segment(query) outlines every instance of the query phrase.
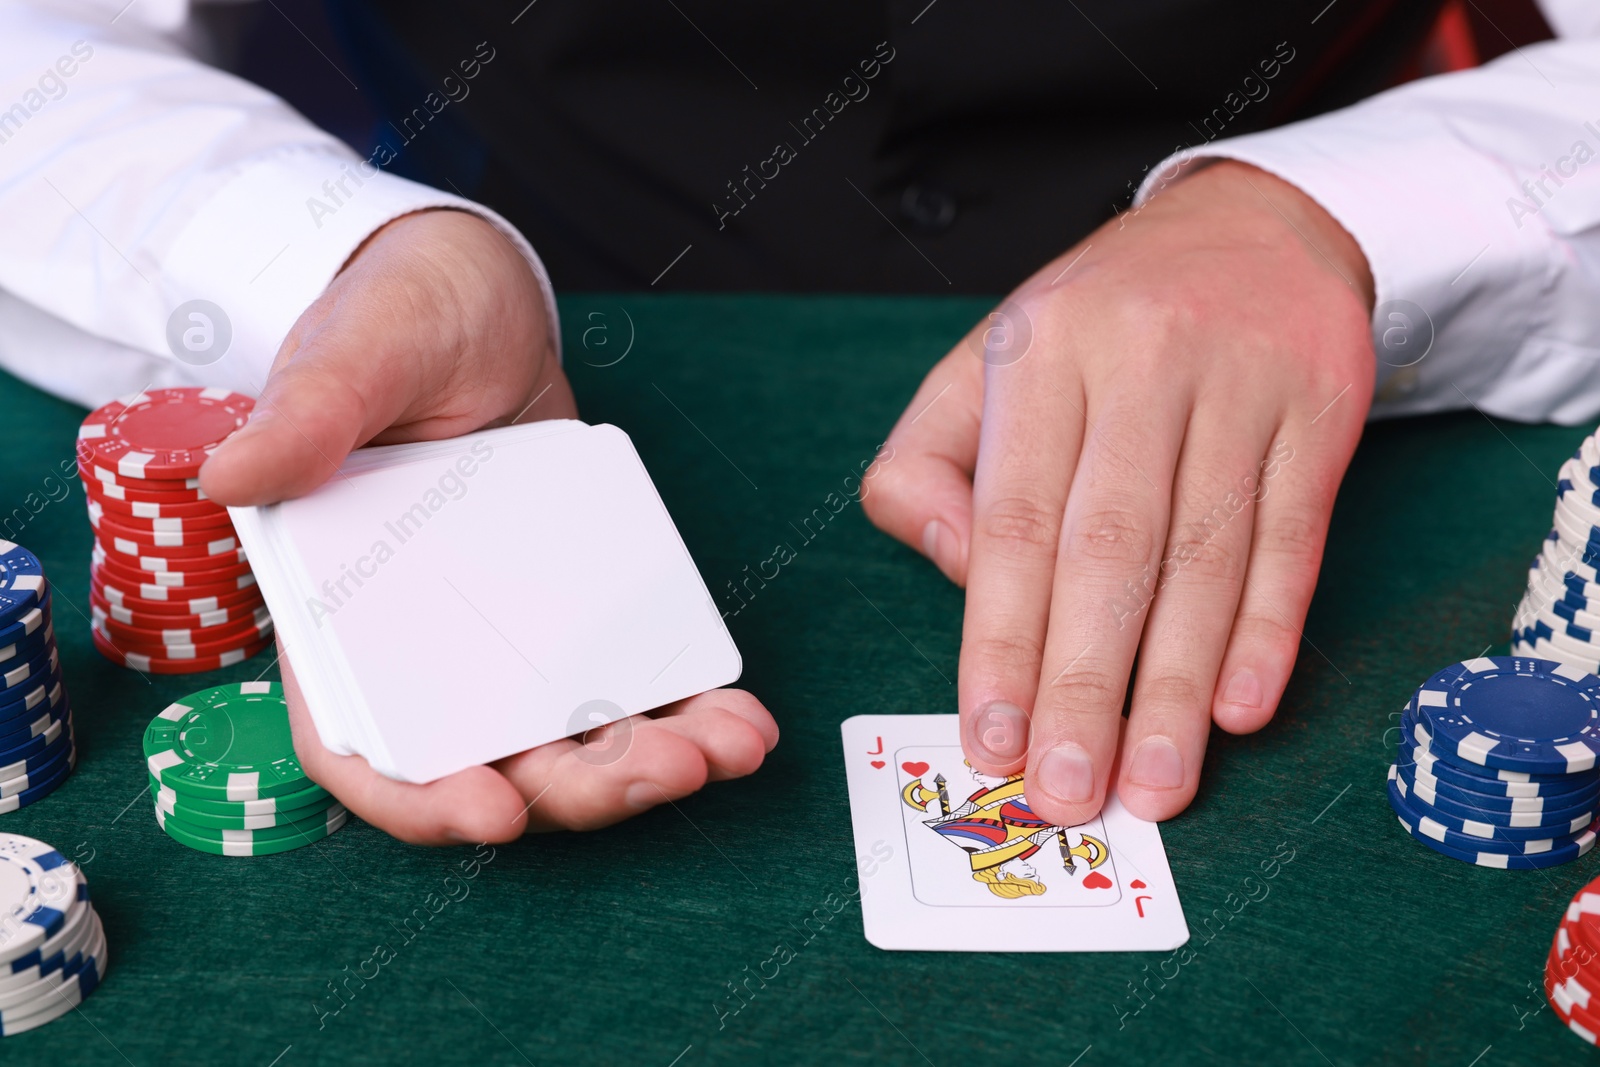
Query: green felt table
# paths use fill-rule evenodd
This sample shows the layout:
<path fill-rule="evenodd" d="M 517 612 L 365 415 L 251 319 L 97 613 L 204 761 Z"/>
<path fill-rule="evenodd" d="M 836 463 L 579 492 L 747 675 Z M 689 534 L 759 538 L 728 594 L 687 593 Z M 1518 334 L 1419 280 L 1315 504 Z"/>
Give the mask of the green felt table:
<path fill-rule="evenodd" d="M 850 891 L 855 867 L 838 723 L 856 713 L 952 712 L 963 595 L 916 555 L 876 532 L 853 503 L 802 546 L 794 529 L 869 458 L 925 371 L 988 307 L 984 300 L 623 297 L 563 301 L 568 362 L 586 419 L 616 423 L 631 433 L 714 594 L 789 541 L 798 555 L 730 620 L 751 689 L 777 714 L 784 738 L 759 772 L 596 834 L 539 836 L 483 851 L 410 847 L 355 821 L 326 842 L 274 858 L 226 859 L 186 850 L 157 829 L 145 790 L 140 737 L 151 716 L 186 691 L 261 674 L 271 656 L 197 678 L 143 678 L 96 655 L 86 619 L 90 533 L 80 489 L 59 479 L 83 411 L 7 378 L 0 387 L 0 532 L 38 551 L 57 590 L 56 626 L 82 750 L 77 774 L 48 801 L 0 818 L 0 828 L 42 838 L 81 860 L 112 945 L 109 977 L 78 1014 L 0 1044 L 2 1064 L 671 1064 L 892 1063 L 1187 1064 L 1554 1063 L 1591 1052 L 1558 1024 L 1539 993 L 1546 951 L 1566 901 L 1600 866 L 1600 856 L 1541 873 L 1482 870 L 1432 854 L 1399 830 L 1383 795 L 1400 704 L 1431 669 L 1503 644 L 1529 561 L 1550 521 L 1554 472 L 1584 431 L 1497 423 L 1475 413 L 1371 425 L 1342 491 L 1321 582 L 1294 677 L 1275 722 L 1251 738 L 1215 734 L 1195 805 L 1161 830 L 1194 937 L 1185 964 L 1163 955 L 883 953 L 863 940 L 859 906 L 848 905 L 807 942 L 796 929 L 831 896 Z M 759 969 L 785 941 L 795 956 L 734 1014 L 728 988 Z M 472 664 L 438 662 L 417 669 L 465 672 Z"/>

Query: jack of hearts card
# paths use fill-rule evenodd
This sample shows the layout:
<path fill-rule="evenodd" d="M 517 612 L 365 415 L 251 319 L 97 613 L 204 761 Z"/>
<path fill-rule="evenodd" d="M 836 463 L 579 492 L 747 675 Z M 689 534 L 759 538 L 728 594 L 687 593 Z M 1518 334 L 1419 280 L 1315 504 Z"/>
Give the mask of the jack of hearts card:
<path fill-rule="evenodd" d="M 1131 816 L 1113 795 L 1097 818 L 1075 827 L 1049 825 L 1027 806 L 1024 775 L 991 776 L 969 766 L 960 747 L 958 715 L 856 715 L 841 725 L 856 853 L 860 860 L 863 921 L 867 941 L 882 949 L 960 951 L 1168 951 L 1188 941 L 1189 933 L 1156 825 Z"/>

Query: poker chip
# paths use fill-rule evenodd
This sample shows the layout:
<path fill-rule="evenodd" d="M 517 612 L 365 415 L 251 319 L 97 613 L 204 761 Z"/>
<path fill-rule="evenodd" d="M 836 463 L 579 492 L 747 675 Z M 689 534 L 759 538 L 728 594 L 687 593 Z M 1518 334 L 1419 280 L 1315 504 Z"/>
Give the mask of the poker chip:
<path fill-rule="evenodd" d="M 114 663 L 149 673 L 196 673 L 232 665 L 266 648 L 272 625 L 226 508 L 205 497 L 197 476 L 207 457 L 248 419 L 254 401 L 224 389 L 187 387 L 149 390 L 116 401 L 90 413 L 79 429 L 78 468 L 96 541 L 91 559 L 91 635 L 95 648 Z"/>
<path fill-rule="evenodd" d="M 197 613 L 171 609 L 167 604 L 158 604 L 156 611 L 142 604 L 134 608 L 111 603 L 97 589 L 91 588 L 90 601 L 92 615 L 97 614 L 120 624 L 144 630 L 203 630 L 247 618 L 266 618 L 264 606 L 246 610 L 218 607 Z"/>
<path fill-rule="evenodd" d="M 1396 780 L 1397 787 L 1419 813 L 1432 816 L 1462 833 L 1474 836 L 1510 840 L 1569 835 L 1579 832 L 1595 819 L 1596 812 L 1595 798 L 1591 795 L 1573 794 L 1579 799 L 1562 807 L 1515 811 L 1475 807 L 1449 795 L 1441 795 L 1427 783 L 1418 784 L 1401 769 Z"/>
<path fill-rule="evenodd" d="M 1559 1021 L 1585 1042 L 1594 1045 L 1600 1032 L 1600 969 L 1600 951 L 1595 950 L 1600 941 L 1600 878 L 1585 886 L 1573 897 L 1558 925 L 1547 957 L 1544 986 L 1547 998 Z"/>
<path fill-rule="evenodd" d="M 307 815 L 303 810 L 320 805 L 325 807 L 332 799 L 331 794 L 308 780 L 304 788 L 274 796 L 242 801 L 224 801 L 204 799 L 188 795 L 181 796 L 152 777 L 149 781 L 158 804 L 190 821 L 205 822 L 205 818 L 190 818 L 196 815 L 208 817 L 217 816 L 248 818 L 263 816 L 283 817 L 292 822 Z"/>
<path fill-rule="evenodd" d="M 150 390 L 112 402 L 91 413 L 79 427 L 79 460 L 112 471 L 120 478 L 172 480 L 195 477 L 207 457 L 229 436 L 246 423 L 254 402 L 249 398 L 221 388 L 172 388 Z"/>
<path fill-rule="evenodd" d="M 87 475 L 83 480 L 84 489 L 89 499 L 106 510 L 147 518 L 208 516 L 215 514 L 218 508 L 199 488 L 168 491 L 137 489 L 109 483 Z"/>
<path fill-rule="evenodd" d="M 154 790 L 155 806 L 166 818 L 175 819 L 182 825 L 213 830 L 262 830 L 312 822 L 321 819 L 325 820 L 330 804 L 326 797 L 301 807 L 251 814 L 238 810 L 239 805 L 232 805 L 234 810 L 218 812 L 193 806 L 185 799 L 180 799 L 172 790 L 158 785 Z"/>
<path fill-rule="evenodd" d="M 19 621 L 40 604 L 46 589 L 46 582 L 39 560 L 27 549 L 10 541 L 0 540 L 0 627 L 8 626 Z"/>
<path fill-rule="evenodd" d="M 0 833 L 0 919 L 6 930 L 6 936 L 0 940 L 0 964 L 10 964 L 25 957 L 63 929 L 77 894 L 78 869 L 55 849 L 39 841 L 13 834 Z"/>
<path fill-rule="evenodd" d="M 190 500 L 206 499 L 197 477 L 170 480 L 133 478 L 93 463 L 86 463 L 80 454 L 78 465 L 80 478 L 94 481 L 104 489 L 130 491 L 145 495 L 159 494 L 169 499 Z"/>
<path fill-rule="evenodd" d="M 96 989 L 106 973 L 107 941 L 103 924 L 93 906 L 87 881 L 80 869 L 49 844 L 15 834 L 0 834 L 0 928 L 6 932 L 0 939 L 0 1037 L 32 1030 L 68 1013 Z"/>
<path fill-rule="evenodd" d="M 12 623 L 0 627 L 0 644 L 9 644 L 22 640 L 36 631 L 49 622 L 51 615 L 51 594 L 47 586 L 38 606 L 26 612 Z"/>
<path fill-rule="evenodd" d="M 1576 826 L 1565 825 L 1552 830 L 1539 828 L 1503 828 L 1485 824 L 1477 828 L 1462 829 L 1460 820 L 1452 819 L 1401 791 L 1399 780 L 1391 764 L 1388 791 L 1391 807 L 1411 834 L 1462 852 L 1493 853 L 1527 856 L 1556 852 L 1583 837 L 1593 840 L 1592 819 Z"/>
<path fill-rule="evenodd" d="M 1399 774 L 1412 787 L 1422 790 L 1424 794 L 1431 792 L 1458 804 L 1478 809 L 1510 813 L 1522 813 L 1560 810 L 1583 803 L 1593 804 L 1600 799 L 1600 784 L 1543 795 L 1520 796 L 1480 792 L 1447 779 L 1437 777 L 1422 770 L 1415 762 L 1397 762 Z"/>
<path fill-rule="evenodd" d="M 1411 701 L 1418 725 L 1428 733 L 1431 747 L 1456 762 L 1542 774 L 1571 773 L 1594 769 L 1600 750 L 1600 679 L 1583 670 L 1547 660 L 1525 657 L 1480 657 L 1439 670 L 1418 688 Z"/>
<path fill-rule="evenodd" d="M 236 588 L 255 584 L 248 563 L 241 561 L 225 562 L 219 565 L 167 567 L 165 558 L 151 562 L 164 565 L 145 567 L 143 559 L 122 554 L 112 555 L 97 545 L 91 556 L 91 564 L 115 584 L 150 584 L 171 587 L 186 587 L 226 585 Z"/>
<path fill-rule="evenodd" d="M 175 661 L 201 659 L 226 655 L 253 645 L 270 637 L 272 628 L 269 622 L 264 633 L 253 629 L 246 635 L 203 644 L 132 643 L 126 638 L 115 638 L 98 626 L 92 626 L 92 635 L 115 648 L 125 657 L 132 655 L 144 655 L 157 659 Z"/>
<path fill-rule="evenodd" d="M 91 629 L 91 638 L 96 649 L 106 658 L 119 665 L 148 674 L 178 674 L 203 672 L 235 665 L 257 654 L 271 643 L 270 638 L 216 655 L 176 658 L 120 649 L 114 643 L 103 638 L 99 632 Z"/>
<path fill-rule="evenodd" d="M 54 704 L 61 686 L 61 677 L 57 671 L 33 684 L 5 693 L 6 700 L 0 704 L 0 730 L 5 730 L 4 725 L 14 719 L 25 716 L 46 700 Z"/>
<path fill-rule="evenodd" d="M 45 627 L 42 631 L 37 630 L 33 633 L 10 644 L 0 646 L 0 667 L 30 659 L 47 645 L 53 645 L 54 639 L 53 624 L 47 619 Z"/>
<path fill-rule="evenodd" d="M 291 851 L 330 836 L 345 825 L 348 819 L 347 812 L 331 818 L 315 829 L 298 832 L 290 837 L 266 840 L 257 839 L 258 831 L 238 831 L 226 830 L 206 832 L 164 817 L 158 812 L 158 820 L 166 832 L 175 840 L 197 850 L 223 856 L 265 856 Z"/>
<path fill-rule="evenodd" d="M 229 547 L 217 552 L 210 551 L 208 546 L 199 546 L 189 549 L 159 549 L 118 538 L 100 537 L 97 541 L 97 550 L 113 563 L 142 572 L 218 572 L 247 565 L 248 561 L 244 550 L 231 537 Z M 186 585 L 233 576 L 220 574 L 188 577 L 183 580 Z"/>
<path fill-rule="evenodd" d="M 107 525 L 117 533 L 126 532 L 132 536 L 142 536 L 166 534 L 188 534 L 231 528 L 232 524 L 227 512 L 208 504 L 196 505 L 203 510 L 192 516 L 158 514 L 141 514 L 132 505 L 106 504 L 91 498 L 88 502 L 88 510 L 92 526 L 97 529 Z"/>
<path fill-rule="evenodd" d="M 326 791 L 306 777 L 296 757 L 281 685 L 269 682 L 249 682 L 221 686 L 194 693 L 163 710 L 146 728 L 144 747 L 156 820 L 168 837 L 198 851 L 224 856 L 263 856 L 289 851 L 328 837 L 346 824 L 350 813 Z"/>
<path fill-rule="evenodd" d="M 168 706 L 152 720 L 144 735 L 144 751 L 151 776 L 178 794 L 213 800 L 253 800 L 291 792 L 310 785 L 295 755 L 280 684 L 262 681 L 230 684 L 202 690 Z"/>
<path fill-rule="evenodd" d="M 109 639 L 123 647 L 130 641 L 135 647 L 150 646 L 156 649 L 175 646 L 210 646 L 230 640 L 236 645 L 247 639 L 262 636 L 272 631 L 271 617 L 263 606 L 246 616 L 201 627 L 167 627 L 158 629 L 126 623 L 114 618 L 101 608 L 91 605 L 92 625 L 100 629 Z"/>
<path fill-rule="evenodd" d="M 241 587 L 229 588 L 226 592 L 195 597 L 192 590 L 186 590 L 181 587 L 153 587 L 148 590 L 131 590 L 103 582 L 96 575 L 91 575 L 91 594 L 115 607 L 155 614 L 169 614 L 202 615 L 219 609 L 236 610 L 247 607 L 253 610 L 259 603 L 259 592 L 252 583 Z"/>
<path fill-rule="evenodd" d="M 1409 835 L 1442 855 L 1475 865 L 1505 869 L 1539 869 L 1578 859 L 1594 846 L 1600 802 L 1600 679 L 1572 665 L 1525 655 L 1469 659 L 1433 673 L 1416 689 L 1402 711 L 1396 762 L 1388 769 L 1387 796 L 1399 822 Z"/>

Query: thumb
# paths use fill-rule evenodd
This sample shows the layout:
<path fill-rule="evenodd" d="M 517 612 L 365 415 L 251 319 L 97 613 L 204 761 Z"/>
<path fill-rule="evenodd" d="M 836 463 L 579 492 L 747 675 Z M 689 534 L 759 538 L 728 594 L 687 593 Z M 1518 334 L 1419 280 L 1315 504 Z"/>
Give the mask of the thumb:
<path fill-rule="evenodd" d="M 878 461 L 879 469 L 862 499 L 863 508 L 874 525 L 928 557 L 953 583 L 965 585 L 972 519 L 972 475 L 978 451 L 982 398 L 982 363 L 963 345 L 951 352 L 929 373 L 891 433 Z"/>
<path fill-rule="evenodd" d="M 306 494 L 332 476 L 351 451 L 394 422 L 418 391 L 419 361 L 376 350 L 370 329 L 364 343 L 351 336 L 352 330 L 326 321 L 270 376 L 249 422 L 219 447 L 200 470 L 202 490 L 219 504 L 240 506 L 266 504 Z"/>

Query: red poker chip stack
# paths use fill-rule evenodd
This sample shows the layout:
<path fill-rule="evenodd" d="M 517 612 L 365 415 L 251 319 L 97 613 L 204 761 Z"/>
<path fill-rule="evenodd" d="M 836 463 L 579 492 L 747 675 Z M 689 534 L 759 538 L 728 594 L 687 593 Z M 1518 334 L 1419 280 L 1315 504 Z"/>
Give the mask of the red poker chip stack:
<path fill-rule="evenodd" d="M 151 390 L 112 402 L 91 413 L 80 426 L 77 459 L 96 541 L 91 562 L 92 635 L 96 647 L 112 662 L 150 673 L 195 673 L 235 664 L 262 650 L 271 640 L 272 623 L 226 509 L 208 499 L 199 487 L 198 470 L 212 451 L 247 421 L 254 400 L 224 389 L 187 387 Z"/>
<path fill-rule="evenodd" d="M 1586 885 L 1573 899 L 1558 928 L 1547 960 L 1545 986 L 1547 996 L 1558 1017 L 1569 1029 L 1591 1045 L 1600 1043 L 1600 877 Z"/>

